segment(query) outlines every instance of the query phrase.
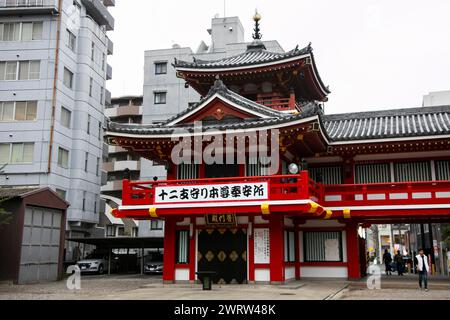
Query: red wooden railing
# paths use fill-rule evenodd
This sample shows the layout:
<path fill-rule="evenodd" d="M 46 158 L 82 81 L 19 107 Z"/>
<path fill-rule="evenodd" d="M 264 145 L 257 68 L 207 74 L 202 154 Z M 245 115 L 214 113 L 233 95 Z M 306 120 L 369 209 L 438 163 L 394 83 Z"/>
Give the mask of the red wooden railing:
<path fill-rule="evenodd" d="M 141 181 L 133 182 L 126 180 L 123 181 L 123 192 L 122 205 L 150 205 L 154 204 L 154 191 L 156 187 L 171 186 L 193 185 L 200 186 L 229 183 L 246 183 L 268 182 L 270 201 L 286 200 L 311 199 L 315 201 L 322 201 L 322 186 L 309 179 L 308 172 L 304 171 L 297 175 L 279 175 L 269 176 L 247 177 L 218 178 L 204 179 L 181 180 L 159 181 Z"/>
<path fill-rule="evenodd" d="M 361 184 L 326 185 L 317 183 L 310 179 L 307 170 L 297 175 L 284 175 L 249 177 L 240 177 L 182 180 L 156 181 L 142 181 L 132 182 L 127 180 L 123 180 L 123 205 L 154 205 L 154 195 L 155 187 L 191 185 L 200 186 L 229 183 L 253 183 L 264 182 L 268 183 L 270 201 L 310 199 L 325 207 L 340 207 L 390 205 L 427 204 L 450 204 L 450 181 L 391 183 Z"/>
<path fill-rule="evenodd" d="M 287 98 L 273 98 L 271 99 L 265 99 L 257 101 L 256 102 L 265 106 L 273 109 L 282 111 L 285 110 L 294 110 L 296 105 L 295 104 L 295 100 L 292 104 L 291 99 Z"/>
<path fill-rule="evenodd" d="M 450 203 L 450 181 L 430 181 L 426 182 L 383 183 L 367 184 L 328 185 L 323 187 L 323 205 L 327 207 L 340 206 L 365 206 L 388 205 L 430 204 L 439 204 Z"/>

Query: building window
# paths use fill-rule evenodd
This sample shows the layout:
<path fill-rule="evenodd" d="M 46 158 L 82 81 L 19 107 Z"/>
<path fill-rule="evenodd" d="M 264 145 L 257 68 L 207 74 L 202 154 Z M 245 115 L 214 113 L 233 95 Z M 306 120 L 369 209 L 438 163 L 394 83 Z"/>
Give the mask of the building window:
<path fill-rule="evenodd" d="M 87 134 L 90 134 L 91 121 L 91 117 L 92 116 L 88 115 L 87 128 Z"/>
<path fill-rule="evenodd" d="M 41 40 L 42 36 L 43 22 L 14 22 L 12 23 L 0 23 L 0 41 L 22 41 Z"/>
<path fill-rule="evenodd" d="M 85 160 L 84 171 L 87 172 L 88 172 L 88 166 L 89 154 L 87 151 L 85 154 Z"/>
<path fill-rule="evenodd" d="M 63 148 L 59 147 L 58 154 L 58 165 L 63 168 L 68 168 L 69 160 L 69 151 Z"/>
<path fill-rule="evenodd" d="M 100 174 L 100 159 L 101 158 L 97 157 L 96 168 L 96 175 L 99 176 Z"/>
<path fill-rule="evenodd" d="M 71 127 L 71 111 L 65 108 L 66 107 L 61 107 L 61 123 L 64 127 L 69 128 Z"/>
<path fill-rule="evenodd" d="M 92 42 L 91 47 L 91 61 L 94 61 L 95 53 L 95 44 L 96 43 Z"/>
<path fill-rule="evenodd" d="M 104 89 L 102 86 L 100 89 L 100 104 L 103 105 L 104 105 Z"/>
<path fill-rule="evenodd" d="M 392 181 L 391 177 L 390 164 L 388 163 L 381 163 L 379 164 L 359 164 L 355 166 L 355 183 L 359 184 L 376 183 L 384 183 Z"/>
<path fill-rule="evenodd" d="M 97 200 L 98 195 L 93 195 L 95 196 L 94 203 L 94 214 L 98 213 L 97 212 L 98 205 Z"/>
<path fill-rule="evenodd" d="M 60 198 L 64 199 L 65 201 L 67 196 L 67 192 L 66 190 L 58 189 L 57 187 L 56 192 Z"/>
<path fill-rule="evenodd" d="M 306 230 L 303 234 L 304 252 L 304 262 L 343 262 L 342 237 L 342 232 L 306 232 Z"/>
<path fill-rule="evenodd" d="M 157 62 L 159 63 L 155 63 L 155 74 L 158 75 L 163 74 L 167 74 L 167 62 Z"/>
<path fill-rule="evenodd" d="M 35 121 L 37 116 L 37 101 L 30 101 L 26 102 L 22 101 L 23 102 L 0 102 L 0 121 Z"/>
<path fill-rule="evenodd" d="M 106 61 L 106 55 L 104 52 L 102 55 L 102 64 L 101 68 L 102 66 L 102 71 L 105 71 Z"/>
<path fill-rule="evenodd" d="M 65 86 L 71 89 L 73 89 L 73 78 L 74 74 L 69 70 L 66 68 L 64 68 L 64 71 L 63 82 Z"/>
<path fill-rule="evenodd" d="M 167 93 L 165 92 L 154 92 L 154 104 L 166 104 L 166 99 Z"/>
<path fill-rule="evenodd" d="M 310 168 L 308 169 L 311 179 L 312 179 L 317 182 L 320 182 L 327 185 L 331 185 L 342 184 L 343 182 L 343 171 L 341 166 L 335 166 L 331 167 L 322 167 Z"/>
<path fill-rule="evenodd" d="M 19 64 L 19 80 L 38 80 L 40 77 L 40 61 L 20 61 Z"/>
<path fill-rule="evenodd" d="M 84 211 L 86 210 L 87 192 L 85 191 L 83 191 L 82 206 L 82 210 Z"/>
<path fill-rule="evenodd" d="M 32 163 L 33 161 L 34 147 L 34 143 L 11 143 L 9 144 L 0 144 L 0 163 L 4 164 L 8 163 L 15 164 L 23 164 Z"/>
<path fill-rule="evenodd" d="M 295 262 L 295 241 L 294 232 L 292 231 L 285 231 L 284 234 L 284 252 L 285 262 Z"/>
<path fill-rule="evenodd" d="M 189 231 L 185 230 L 181 230 L 183 231 L 177 231 L 176 244 L 176 263 L 181 264 L 188 264 L 189 262 Z"/>
<path fill-rule="evenodd" d="M 91 76 L 90 80 L 89 89 L 89 96 L 92 97 L 93 85 L 93 79 Z"/>
<path fill-rule="evenodd" d="M 450 179 L 450 160 L 443 160 L 441 161 L 436 161 L 436 179 L 439 181 L 449 181 Z"/>
<path fill-rule="evenodd" d="M 153 230 L 163 230 L 163 221 L 161 220 L 152 220 L 150 224 L 150 229 Z"/>
<path fill-rule="evenodd" d="M 100 141 L 102 137 L 102 128 L 103 130 L 102 126 L 102 122 L 100 121 L 99 120 L 98 127 L 98 137 Z"/>
<path fill-rule="evenodd" d="M 40 61 L 36 60 L 31 61 L 12 61 L 0 62 L 0 80 L 35 80 L 39 79 L 40 75 Z"/>
<path fill-rule="evenodd" d="M 67 29 L 67 45 L 74 53 L 76 49 L 76 37 L 72 32 Z"/>
<path fill-rule="evenodd" d="M 115 226 L 111 225 L 107 225 L 109 226 L 106 226 L 106 236 L 109 237 L 114 237 L 115 235 Z"/>
<path fill-rule="evenodd" d="M 431 164 L 427 160 L 422 162 L 418 162 L 394 163 L 395 182 L 408 182 L 427 181 L 431 181 Z"/>

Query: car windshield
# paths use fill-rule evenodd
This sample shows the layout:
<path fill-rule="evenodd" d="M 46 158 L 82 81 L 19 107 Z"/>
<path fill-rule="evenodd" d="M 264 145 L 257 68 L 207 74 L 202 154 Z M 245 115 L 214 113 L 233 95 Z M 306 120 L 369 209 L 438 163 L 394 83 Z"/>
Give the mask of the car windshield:
<path fill-rule="evenodd" d="M 104 255 L 97 253 L 92 253 L 94 254 L 90 254 L 85 258 L 88 259 L 104 259 Z"/>

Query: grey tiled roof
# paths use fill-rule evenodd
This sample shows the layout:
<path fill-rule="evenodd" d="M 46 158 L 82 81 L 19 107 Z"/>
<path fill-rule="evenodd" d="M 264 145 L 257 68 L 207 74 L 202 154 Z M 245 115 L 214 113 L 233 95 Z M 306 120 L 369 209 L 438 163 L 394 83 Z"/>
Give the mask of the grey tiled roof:
<path fill-rule="evenodd" d="M 0 188 L 0 199 L 11 198 L 15 198 L 20 197 L 26 194 L 39 190 L 39 188 L 11 188 L 7 187 L 9 188 Z"/>
<path fill-rule="evenodd" d="M 381 139 L 405 137 L 428 136 L 450 134 L 450 106 L 442 106 L 438 107 L 428 107 L 390 110 L 371 112 L 352 113 L 332 115 L 324 115 L 322 118 L 325 127 L 328 134 L 333 141 L 345 141 L 360 140 Z"/>
<path fill-rule="evenodd" d="M 215 68 L 227 68 L 240 66 L 255 65 L 272 62 L 281 61 L 292 57 L 304 55 L 313 52 L 310 45 L 302 49 L 295 48 L 295 49 L 285 53 L 275 53 L 260 49 L 250 49 L 243 53 L 230 57 L 218 60 L 210 61 L 196 59 L 192 62 L 190 62 L 179 60 L 175 60 L 174 66 L 177 68 L 208 69 Z"/>
<path fill-rule="evenodd" d="M 316 104 L 311 103 L 311 104 L 304 106 L 302 112 L 294 115 L 290 114 L 284 114 L 281 116 L 266 118 L 242 119 L 232 119 L 228 121 L 212 122 L 202 122 L 202 130 L 204 131 L 213 129 L 222 131 L 227 130 L 255 128 L 292 122 L 296 120 L 309 118 L 315 116 L 316 116 L 322 112 L 319 106 Z M 166 124 L 152 125 L 128 124 L 122 124 L 111 122 L 108 125 L 108 130 L 113 132 L 130 134 L 145 135 L 165 135 L 174 133 L 178 130 L 193 132 L 194 128 L 194 124 L 186 124 L 170 126 Z"/>

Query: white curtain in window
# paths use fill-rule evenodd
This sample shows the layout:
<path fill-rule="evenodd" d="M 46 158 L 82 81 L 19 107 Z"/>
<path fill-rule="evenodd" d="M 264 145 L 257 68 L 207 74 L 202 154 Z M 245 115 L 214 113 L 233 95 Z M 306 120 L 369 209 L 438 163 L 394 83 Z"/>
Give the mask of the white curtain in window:
<path fill-rule="evenodd" d="M 33 34 L 33 23 L 31 22 L 27 23 L 22 23 L 22 41 L 28 41 L 32 40 Z"/>
<path fill-rule="evenodd" d="M 0 144 L 0 164 L 5 164 L 9 162 L 10 152 L 10 144 Z"/>

